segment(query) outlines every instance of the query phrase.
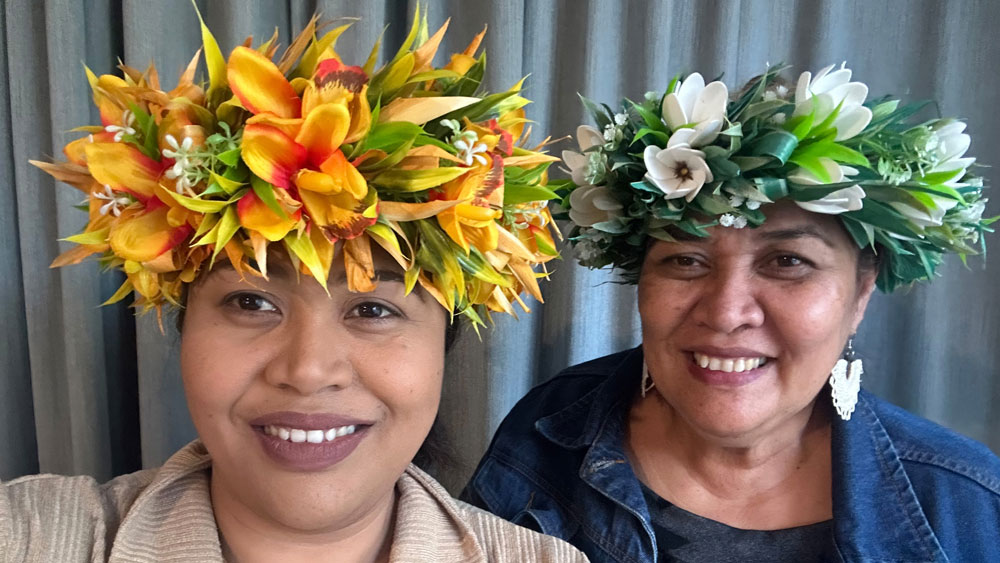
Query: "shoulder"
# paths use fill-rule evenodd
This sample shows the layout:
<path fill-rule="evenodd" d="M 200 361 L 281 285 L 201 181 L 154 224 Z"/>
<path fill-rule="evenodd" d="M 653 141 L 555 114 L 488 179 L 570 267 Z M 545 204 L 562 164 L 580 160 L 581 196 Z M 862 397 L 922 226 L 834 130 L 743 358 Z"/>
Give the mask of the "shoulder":
<path fill-rule="evenodd" d="M 393 561 L 429 560 L 440 561 L 487 561 L 491 563 L 512 563 L 526 561 L 549 563 L 571 563 L 587 561 L 582 554 L 567 543 L 513 524 L 487 512 L 455 499 L 434 479 L 412 464 L 397 483 L 398 498 L 396 527 L 393 543 Z"/>
<path fill-rule="evenodd" d="M 498 435 L 505 430 L 518 428 L 531 429 L 539 418 L 554 414 L 577 402 L 592 393 L 621 367 L 624 362 L 636 351 L 631 349 L 571 366 L 561 371 L 557 375 L 535 387 L 516 403 L 501 425 Z"/>
<path fill-rule="evenodd" d="M 557 538 L 539 533 L 507 521 L 495 515 L 461 501 L 452 499 L 464 520 L 474 531 L 490 561 L 501 561 L 564 562 L 586 562 L 586 558 L 582 553 L 568 543 Z"/>
<path fill-rule="evenodd" d="M 933 474 L 936 481 L 947 480 L 963 481 L 1000 500 L 1000 459 L 986 446 L 929 420 L 922 418 L 879 398 L 866 394 L 867 402 L 875 412 L 893 443 L 897 454 L 907 468 L 908 473 Z"/>
<path fill-rule="evenodd" d="M 104 560 L 106 547 L 105 542 L 108 530 L 115 530 L 133 502 L 151 481 L 155 471 L 149 470 L 119 477 L 102 485 L 89 476 L 34 475 L 20 478 L 0 485 L 0 552 L 9 558 L 0 560 L 18 561 L 44 554 L 52 560 L 75 561 Z"/>

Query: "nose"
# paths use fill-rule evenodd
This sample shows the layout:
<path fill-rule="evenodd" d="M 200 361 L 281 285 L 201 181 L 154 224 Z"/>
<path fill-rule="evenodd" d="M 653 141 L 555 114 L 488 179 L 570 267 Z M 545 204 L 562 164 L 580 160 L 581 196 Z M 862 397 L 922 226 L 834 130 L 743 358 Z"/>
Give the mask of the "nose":
<path fill-rule="evenodd" d="M 720 333 L 731 334 L 745 329 L 758 327 L 763 324 L 765 315 L 757 296 L 753 271 L 730 265 L 716 268 L 707 276 L 698 300 L 692 312 L 693 319 L 700 324 Z"/>
<path fill-rule="evenodd" d="M 291 390 L 302 395 L 310 395 L 328 390 L 334 390 L 347 387 L 356 379 L 357 373 L 351 360 L 350 347 L 346 342 L 347 336 L 335 323 L 316 314 L 304 314 L 288 320 L 280 335 L 274 335 L 280 343 L 265 369 L 264 378 L 271 385 L 280 389 Z"/>

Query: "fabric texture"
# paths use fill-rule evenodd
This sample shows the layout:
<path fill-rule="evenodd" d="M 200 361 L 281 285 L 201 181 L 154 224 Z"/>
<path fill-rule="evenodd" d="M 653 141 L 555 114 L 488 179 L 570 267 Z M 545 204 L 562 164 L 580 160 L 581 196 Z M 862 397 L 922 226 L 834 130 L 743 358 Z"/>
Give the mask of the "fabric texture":
<path fill-rule="evenodd" d="M 167 317 L 163 336 L 152 315 L 136 320 L 125 307 L 98 307 L 122 282 L 92 263 L 50 271 L 48 264 L 69 245 L 57 240 L 80 231 L 86 220 L 75 189 L 59 185 L 26 162 L 55 154 L 78 126 L 97 121 L 82 63 L 98 74 L 112 72 L 118 58 L 140 69 L 154 59 L 168 87 L 201 43 L 197 19 L 187 0 L 5 0 L 0 14 L 0 265 L 0 479 L 40 472 L 90 475 L 100 481 L 144 467 L 157 467 L 194 437 L 178 375 L 177 337 Z M 873 91 L 937 100 L 944 113 L 967 117 L 974 154 L 991 167 L 982 172 L 995 185 L 1000 179 L 1000 113 L 994 108 L 1000 73 L 992 72 L 1000 53 L 993 22 L 1000 20 L 1000 3 L 991 1 L 882 0 L 426 0 L 431 28 L 452 17 L 441 55 L 459 50 L 488 23 L 484 45 L 490 65 L 489 91 L 501 91 L 529 73 L 526 95 L 536 102 L 526 108 L 537 137 L 569 135 L 586 119 L 577 92 L 608 103 L 665 87 L 673 73 L 694 71 L 738 85 L 778 60 L 812 71 L 844 60 Z M 1000 284 L 1000 255 L 993 254 L 985 267 L 974 257 L 968 269 L 950 259 L 940 280 L 895 296 L 875 296 L 856 342 L 870 391 L 1000 449 Z M 441 476 L 451 491 L 464 484 L 501 419 L 527 390 L 569 365 L 635 345 L 639 340 L 634 288 L 613 284 L 613 273 L 586 270 L 568 259 L 555 264 L 551 282 L 541 283 L 546 302 L 519 319 L 501 319 L 479 339 L 465 332 L 449 359 L 441 417 L 464 467 Z M 328 17 L 355 16 L 362 18 L 337 42 L 344 59 L 364 61 L 372 41 L 388 23 L 379 60 L 392 56 L 404 36 L 415 0 L 196 0 L 225 53 L 249 34 L 266 39 L 277 27 L 283 46 L 316 10 Z M 1000 213 L 995 196 L 986 214 Z M 553 150 L 574 148 L 568 140 Z"/>
<path fill-rule="evenodd" d="M 200 442 L 193 442 L 172 456 L 163 467 L 126 475 L 100 486 L 91 477 L 31 476 L 0 485 L 0 561 L 13 563 L 134 562 L 222 562 L 223 558 L 210 498 L 210 457 Z M 514 525 L 450 497 L 446 490 L 423 471 L 411 465 L 397 482 L 398 503 L 390 561 L 404 563 L 423 561 L 448 562 L 586 562 L 584 556 L 566 543 Z"/>
<path fill-rule="evenodd" d="M 650 516 L 650 520 L 654 531 L 658 556 L 668 561 L 728 563 L 772 563 L 778 561 L 821 562 L 832 561 L 826 555 L 832 546 L 831 520 L 813 524 L 778 530 L 742 530 L 689 512 L 660 497 L 643 485 L 642 490 Z"/>
<path fill-rule="evenodd" d="M 530 392 L 505 419 L 462 498 L 512 521 L 570 541 L 594 561 L 656 562 L 656 538 L 641 487 L 624 450 L 628 410 L 640 384 L 642 357 L 641 347 L 572 367 Z M 835 418 L 832 424 L 833 556 L 844 562 L 963 562 L 1000 560 L 1000 460 L 984 446 L 863 392 L 851 421 Z"/>

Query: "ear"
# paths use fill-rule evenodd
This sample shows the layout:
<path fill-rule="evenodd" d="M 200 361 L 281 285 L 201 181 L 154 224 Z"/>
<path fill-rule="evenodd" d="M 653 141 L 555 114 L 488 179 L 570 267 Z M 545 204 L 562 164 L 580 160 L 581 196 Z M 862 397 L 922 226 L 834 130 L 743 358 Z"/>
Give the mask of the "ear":
<path fill-rule="evenodd" d="M 874 268 L 869 272 L 867 272 L 860 276 L 858 280 L 857 294 L 852 329 L 852 333 L 856 333 L 865 313 L 868 304 L 874 290 L 878 271 Z"/>

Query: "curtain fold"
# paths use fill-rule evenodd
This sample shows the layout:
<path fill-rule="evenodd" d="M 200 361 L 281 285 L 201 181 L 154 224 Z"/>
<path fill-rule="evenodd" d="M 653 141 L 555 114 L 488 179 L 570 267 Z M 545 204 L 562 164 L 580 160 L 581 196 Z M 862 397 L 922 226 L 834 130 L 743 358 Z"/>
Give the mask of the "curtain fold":
<path fill-rule="evenodd" d="M 103 479 L 144 466 L 155 466 L 194 436 L 184 400 L 177 362 L 178 337 L 168 316 L 162 334 L 154 315 L 135 319 L 126 307 L 95 307 L 116 290 L 120 277 L 101 275 L 93 262 L 51 271 L 47 265 L 69 244 L 56 241 L 82 229 L 86 216 L 72 208 L 83 196 L 28 165 L 28 159 L 50 157 L 76 135 L 71 128 L 98 122 L 81 63 L 100 74 L 112 72 L 118 58 L 141 69 L 154 60 L 165 84 L 171 84 L 201 43 L 197 18 L 188 0 L 5 0 L 0 22 L 0 170 L 0 300 L 0 480 L 32 472 L 85 473 Z M 992 22 L 1000 20 L 1000 4 L 988 1 L 886 0 L 432 0 L 425 3 L 432 28 L 452 18 L 441 53 L 460 51 L 487 23 L 488 90 L 500 92 L 527 75 L 528 116 L 534 120 L 534 140 L 571 135 L 586 119 L 577 92 L 607 103 L 665 88 L 673 74 L 695 70 L 737 86 L 776 61 L 793 64 L 795 73 L 845 61 L 873 93 L 936 100 L 943 114 L 966 117 L 973 140 L 971 154 L 986 164 L 1000 164 L 1000 117 L 993 106 L 1000 83 L 995 68 L 1000 52 Z M 896 403 L 1000 449 L 1000 277 L 1000 261 L 971 258 L 969 267 L 950 259 L 936 283 L 873 299 L 856 344 L 866 366 L 865 386 Z M 531 302 L 532 314 L 500 319 L 479 338 L 468 330 L 449 357 L 440 419 L 457 452 L 458 464 L 442 479 L 453 491 L 461 487 L 503 416 L 519 397 L 566 366 L 639 343 L 634 287 L 619 284 L 610 272 L 581 269 L 567 253 L 543 288 L 545 304 Z M 198 0 L 203 15 L 226 52 L 249 34 L 263 40 L 277 28 L 282 45 L 317 11 L 327 18 L 361 17 L 336 45 L 344 60 L 364 61 L 375 38 L 384 30 L 382 61 L 402 42 L 415 2 L 401 1 Z M 551 148 L 555 152 L 575 147 L 570 138 Z M 992 169 L 984 170 L 987 180 L 1000 180 Z M 1000 213 L 994 201 L 986 214 Z M 989 240 L 1000 249 L 1000 236 Z"/>

